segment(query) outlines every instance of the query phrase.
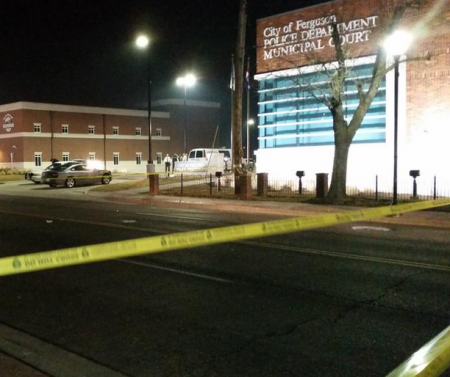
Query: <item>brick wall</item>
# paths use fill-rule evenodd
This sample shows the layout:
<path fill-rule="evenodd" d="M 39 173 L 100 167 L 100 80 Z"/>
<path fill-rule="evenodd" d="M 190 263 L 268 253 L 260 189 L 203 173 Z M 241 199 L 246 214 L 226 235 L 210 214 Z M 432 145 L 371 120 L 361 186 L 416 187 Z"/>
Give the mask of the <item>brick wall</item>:
<path fill-rule="evenodd" d="M 356 57 L 374 54 L 379 44 L 384 38 L 388 25 L 391 20 L 394 8 L 411 0 L 339 0 L 325 4 L 306 8 L 259 20 L 257 24 L 257 73 L 263 73 L 309 65 L 316 61 L 326 61 L 335 60 L 334 48 L 329 45 L 330 35 L 321 34 L 323 30 L 327 31 L 333 21 L 349 29 L 341 32 L 347 42 L 342 45 L 347 55 Z M 448 43 L 440 39 L 442 30 L 447 28 L 450 21 L 450 12 L 448 0 L 422 0 L 422 5 L 418 7 L 408 7 L 401 22 L 400 27 L 414 29 L 416 37 L 415 44 L 411 51 L 412 54 L 419 54 L 428 49 L 431 43 L 434 49 L 444 47 Z M 278 53 L 283 53 L 283 48 L 290 48 L 287 55 L 270 58 L 270 50 L 275 57 Z M 442 7 L 436 11 L 437 5 Z M 313 27 L 313 23 L 320 24 Z"/>
<path fill-rule="evenodd" d="M 121 162 L 127 161 L 129 166 L 133 165 L 137 152 L 141 152 L 143 169 L 148 159 L 148 119 L 144 112 L 139 112 L 138 116 L 127 114 L 127 110 L 104 109 L 107 114 L 103 115 L 101 109 L 85 108 L 62 111 L 59 105 L 17 103 L 9 105 L 4 105 L 3 108 L 13 108 L 13 110 L 0 112 L 1 120 L 7 113 L 14 117 L 14 126 L 10 132 L 0 128 L 0 166 L 11 164 L 11 153 L 14 153 L 14 162 L 29 166 L 34 164 L 34 152 L 42 152 L 43 166 L 47 166 L 51 158 L 62 160 L 62 153 L 69 152 L 69 159 L 77 158 L 88 159 L 90 152 L 95 152 L 97 160 L 106 161 L 112 164 L 114 151 L 119 153 Z M 183 141 L 184 115 L 183 106 L 174 106 L 169 108 L 175 115 L 154 111 L 152 118 L 152 156 L 155 161 L 158 152 L 163 155 L 183 152 Z M 193 108 L 188 106 L 187 122 L 188 128 L 188 145 L 193 147 L 202 146 L 209 147 L 212 142 L 217 121 L 217 108 Z M 34 124 L 40 124 L 41 133 L 34 133 Z M 69 130 L 68 134 L 62 133 L 62 125 L 68 125 Z M 94 135 L 88 134 L 89 126 L 94 126 Z M 118 127 L 118 135 L 113 135 L 113 127 Z M 140 128 L 142 136 L 136 135 L 136 128 Z M 156 137 L 157 129 L 161 129 L 161 135 Z M 127 115 L 110 114 L 121 112 Z"/>
<path fill-rule="evenodd" d="M 0 113 L 1 120 L 7 113 L 14 117 L 14 127 L 8 132 L 2 128 L 0 134 L 0 165 L 7 165 L 11 163 L 11 153 L 14 153 L 14 163 L 32 163 L 36 152 L 42 152 L 43 167 L 47 165 L 52 157 L 62 160 L 62 155 L 65 151 L 70 153 L 70 159 L 77 158 L 88 159 L 90 152 L 95 152 L 97 160 L 113 161 L 113 152 L 120 152 L 120 161 L 135 161 L 137 151 L 142 153 L 142 163 L 145 164 L 148 159 L 148 118 L 144 116 L 138 116 L 106 115 L 91 113 L 21 109 L 1 112 Z M 156 128 L 162 128 L 164 137 L 170 136 L 171 122 L 170 118 L 157 116 L 152 118 L 153 130 L 153 137 L 152 142 L 154 158 L 156 157 L 156 151 L 167 152 L 172 142 L 156 137 Z M 119 127 L 119 134 L 116 141 L 113 133 L 113 127 Z M 95 134 L 91 136 L 88 132 L 88 126 L 95 126 Z M 34 124 L 40 124 L 41 133 L 34 133 Z M 70 131 L 66 134 L 62 133 L 62 125 L 68 125 Z M 136 127 L 141 128 L 141 137 L 135 135 Z M 51 136 L 53 130 L 53 139 Z"/>

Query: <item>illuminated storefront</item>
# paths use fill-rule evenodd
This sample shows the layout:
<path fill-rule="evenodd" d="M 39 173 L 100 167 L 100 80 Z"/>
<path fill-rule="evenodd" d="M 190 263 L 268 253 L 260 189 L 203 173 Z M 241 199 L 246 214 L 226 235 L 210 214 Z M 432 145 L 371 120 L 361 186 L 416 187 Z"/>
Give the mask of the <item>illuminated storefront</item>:
<path fill-rule="evenodd" d="M 395 7 L 405 2 L 398 0 L 370 0 L 363 3 L 358 0 L 339 0 L 259 20 L 257 30 L 257 74 L 255 78 L 259 83 L 257 172 L 267 172 L 272 176 L 293 178 L 297 170 L 304 170 L 311 179 L 318 173 L 331 173 L 334 153 L 333 117 L 321 96 L 330 88 L 330 79 L 334 73 L 335 51 L 331 35 L 333 22 L 337 24 L 350 72 L 346 77 L 343 104 L 346 120 L 350 121 L 359 102 L 358 87 L 368 90 L 377 52 Z M 409 170 L 420 169 L 422 177 L 438 175 L 447 178 L 450 149 L 446 146 L 450 140 L 450 8 L 447 1 L 423 0 L 420 5 L 408 8 L 399 26 L 414 33 L 414 43 L 408 52 L 409 62 L 400 64 L 399 87 L 399 178 L 409 180 Z M 381 180 L 392 181 L 393 163 L 394 75 L 392 70 L 386 75 L 361 126 L 353 140 L 348 161 L 348 185 L 370 186 L 377 174 Z M 423 59 L 429 55 L 431 60 Z"/>

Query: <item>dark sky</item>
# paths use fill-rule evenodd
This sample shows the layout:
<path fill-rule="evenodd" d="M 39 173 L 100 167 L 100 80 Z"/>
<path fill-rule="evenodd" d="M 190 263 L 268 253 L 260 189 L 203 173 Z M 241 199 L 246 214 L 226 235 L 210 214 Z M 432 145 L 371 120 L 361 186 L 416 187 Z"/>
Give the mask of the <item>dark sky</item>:
<path fill-rule="evenodd" d="M 139 31 L 147 31 L 152 37 L 151 51 L 153 99 L 183 96 L 181 90 L 173 84 L 177 76 L 191 70 L 197 74 L 200 83 L 189 92 L 192 98 L 226 102 L 229 95 L 227 87 L 230 75 L 230 61 L 237 38 L 238 0 L 9 0 L 2 1 L 0 17 L 0 36 L 2 56 L 0 62 L 0 104 L 18 101 L 26 101 L 129 108 L 139 108 L 146 103 L 146 54 L 134 48 L 134 39 Z M 248 0 L 248 52 L 254 57 L 254 32 L 256 19 L 318 3 L 325 0 L 296 1 L 286 0 Z"/>

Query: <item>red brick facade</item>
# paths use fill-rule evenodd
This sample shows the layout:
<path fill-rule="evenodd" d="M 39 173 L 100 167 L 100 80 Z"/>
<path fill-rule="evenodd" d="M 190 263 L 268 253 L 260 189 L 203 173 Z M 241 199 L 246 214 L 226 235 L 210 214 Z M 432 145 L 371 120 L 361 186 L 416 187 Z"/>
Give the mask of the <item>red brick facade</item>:
<path fill-rule="evenodd" d="M 449 42 L 450 14 L 450 3 L 444 0 L 337 0 L 326 4 L 306 8 L 259 20 L 257 26 L 257 73 L 269 72 L 309 65 L 316 61 L 323 62 L 335 60 L 335 52 L 330 40 L 331 24 L 336 22 L 344 42 L 343 47 L 349 57 L 360 57 L 374 54 L 386 36 L 387 28 L 393 17 L 394 9 L 409 3 L 398 27 L 409 30 L 414 34 L 414 42 L 408 53 L 410 57 L 416 57 L 428 52 L 433 52 L 438 55 L 448 48 Z"/>
<path fill-rule="evenodd" d="M 30 169 L 35 167 L 35 155 L 40 153 L 43 167 L 47 166 L 52 158 L 63 160 L 63 154 L 69 154 L 69 159 L 88 159 L 94 155 L 96 160 L 109 169 L 120 171 L 144 171 L 148 157 L 148 115 L 145 111 L 44 104 L 36 103 L 19 102 L 0 106 L 0 117 L 2 124 L 0 131 L 0 166 L 14 167 L 20 169 Z M 167 154 L 181 153 L 183 149 L 182 129 L 177 114 L 174 119 L 169 111 L 154 111 L 152 113 L 152 158 L 157 163 L 157 157 Z M 195 121 L 196 127 L 189 136 L 197 144 L 202 139 L 202 144 L 211 145 L 213 137 L 213 131 L 216 124 L 218 104 L 210 105 L 203 114 L 202 106 L 195 107 L 195 113 L 203 115 Z M 119 164 L 114 164 L 114 154 L 119 156 Z M 141 164 L 136 156 L 140 154 Z"/>

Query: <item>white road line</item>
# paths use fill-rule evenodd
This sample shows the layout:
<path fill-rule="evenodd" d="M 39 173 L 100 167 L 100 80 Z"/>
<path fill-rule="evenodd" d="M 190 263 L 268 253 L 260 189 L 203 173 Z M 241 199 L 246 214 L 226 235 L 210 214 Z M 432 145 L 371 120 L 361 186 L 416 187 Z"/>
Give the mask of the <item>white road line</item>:
<path fill-rule="evenodd" d="M 121 259 L 115 259 L 114 261 L 131 264 L 138 265 L 144 267 L 161 270 L 179 274 L 184 275 L 215 281 L 230 284 L 234 284 L 234 282 L 230 280 L 211 276 L 207 275 L 194 273 L 182 270 L 172 268 L 164 267 L 148 263 L 131 260 Z"/>
<path fill-rule="evenodd" d="M 391 229 L 383 227 L 367 226 L 353 226 L 352 229 L 355 230 L 360 231 L 358 230 L 365 231 L 378 231 L 387 232 L 391 230 Z"/>
<path fill-rule="evenodd" d="M 212 219 L 207 219 L 195 217 L 178 216 L 166 215 L 150 213 L 138 213 L 136 214 L 141 215 L 150 216 L 167 218 L 182 219 L 193 220 L 211 222 L 218 222 L 218 220 Z"/>
<path fill-rule="evenodd" d="M 367 262 L 381 263 L 409 267 L 418 268 L 450 272 L 450 266 L 446 266 L 412 261 L 406 261 L 395 259 L 358 255 L 346 253 L 325 251 L 326 250 L 320 250 L 301 248 L 279 245 L 275 245 L 267 243 L 263 243 L 252 241 L 240 241 L 239 243 L 241 244 L 266 248 L 271 248 L 295 252 L 303 254 L 310 254 L 343 259 L 357 260 Z"/>

